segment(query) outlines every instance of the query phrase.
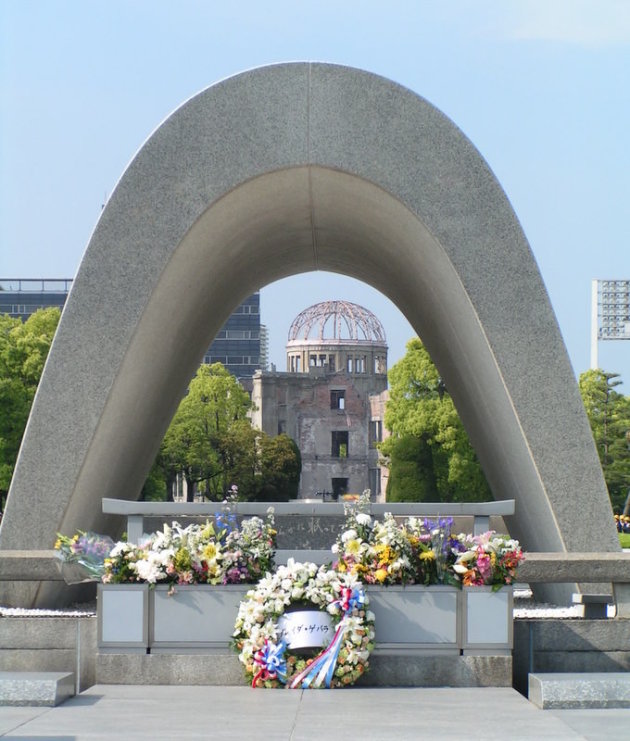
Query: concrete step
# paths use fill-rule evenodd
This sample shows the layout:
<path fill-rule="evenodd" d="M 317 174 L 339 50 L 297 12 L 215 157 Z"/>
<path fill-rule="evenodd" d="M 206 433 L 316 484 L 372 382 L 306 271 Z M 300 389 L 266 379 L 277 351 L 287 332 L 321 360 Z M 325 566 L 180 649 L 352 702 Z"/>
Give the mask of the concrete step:
<path fill-rule="evenodd" d="M 626 708 L 630 707 L 630 673 L 620 672 L 601 672 L 597 673 L 541 673 L 529 674 L 529 687 L 528 696 L 530 701 L 541 709 L 563 709 Z"/>
<path fill-rule="evenodd" d="M 73 673 L 55 672 L 38 672 L 0 671 L 0 706 L 56 706 L 75 695 L 75 679 Z"/>

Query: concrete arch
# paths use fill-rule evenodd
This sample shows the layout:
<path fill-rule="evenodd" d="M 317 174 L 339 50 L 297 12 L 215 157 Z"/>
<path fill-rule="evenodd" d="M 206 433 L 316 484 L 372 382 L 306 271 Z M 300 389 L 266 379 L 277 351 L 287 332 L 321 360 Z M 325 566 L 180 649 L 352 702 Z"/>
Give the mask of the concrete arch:
<path fill-rule="evenodd" d="M 371 73 L 327 64 L 296 63 L 259 68 L 218 83 L 185 103 L 152 134 L 124 173 L 94 230 L 65 309 L 32 411 L 0 531 L 1 549 L 50 548 L 57 531 L 108 528 L 99 507 L 104 495 L 135 499 L 176 406 L 209 341 L 242 298 L 275 279 L 319 268 L 346 274 L 371 284 L 394 301 L 422 337 L 446 381 L 480 457 L 496 498 L 517 498 L 517 514 L 510 529 L 530 551 L 590 550 L 593 527 L 602 535 L 602 549 L 618 550 L 606 488 L 568 358 L 543 282 L 521 228 L 498 182 L 471 143 L 444 115 L 416 94 Z"/>

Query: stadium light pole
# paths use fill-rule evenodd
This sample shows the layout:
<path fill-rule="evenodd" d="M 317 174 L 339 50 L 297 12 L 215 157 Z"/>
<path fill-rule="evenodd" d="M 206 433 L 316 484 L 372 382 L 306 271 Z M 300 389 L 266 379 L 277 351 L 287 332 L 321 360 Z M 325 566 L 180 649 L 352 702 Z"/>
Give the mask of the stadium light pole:
<path fill-rule="evenodd" d="M 630 280 L 608 280 L 596 279 L 592 281 L 591 300 L 591 369 L 598 369 L 598 341 L 630 340 Z"/>

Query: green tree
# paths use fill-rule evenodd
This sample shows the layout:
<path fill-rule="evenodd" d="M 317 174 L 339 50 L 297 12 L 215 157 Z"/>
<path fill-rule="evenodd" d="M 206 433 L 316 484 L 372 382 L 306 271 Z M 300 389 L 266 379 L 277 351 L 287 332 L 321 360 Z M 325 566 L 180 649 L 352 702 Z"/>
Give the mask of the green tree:
<path fill-rule="evenodd" d="M 217 363 L 210 365 L 201 365 L 191 383 L 187 394 L 181 402 L 162 443 L 160 457 L 167 472 L 183 472 L 188 485 L 189 499 L 193 496 L 194 489 L 198 487 L 209 499 L 220 500 L 224 498 L 231 483 L 232 470 L 236 456 L 233 426 L 240 421 L 245 420 L 251 404 L 248 394 L 222 364 Z M 239 465 L 245 465 L 239 456 Z"/>
<path fill-rule="evenodd" d="M 299 449 L 295 441 L 286 434 L 281 434 L 274 437 L 262 433 L 259 442 L 259 451 L 260 455 L 258 484 L 255 498 L 260 501 L 286 501 L 297 498 L 301 471 L 301 457 Z"/>
<path fill-rule="evenodd" d="M 596 369 L 580 374 L 579 387 L 589 421 L 613 508 L 619 513 L 623 510 L 630 491 L 630 397 L 625 396 L 615 390 L 622 382 L 618 374 Z"/>
<path fill-rule="evenodd" d="M 9 487 L 19 449 L 32 403 L 59 320 L 60 312 L 57 308 L 40 309 L 23 322 L 18 318 L 14 319 L 5 314 L 0 315 L 0 408 L 3 412 L 0 416 L 0 512 L 4 507 L 4 503 Z"/>
<path fill-rule="evenodd" d="M 165 436 L 157 459 L 145 484 L 142 495 L 148 498 L 169 494 L 175 475 L 181 473 L 186 477 L 189 500 L 197 490 L 210 500 L 222 501 L 233 484 L 238 486 L 239 500 L 251 500 L 282 501 L 297 496 L 301 466 L 300 454 L 296 444 L 286 435 L 272 437 L 252 427 L 248 414 L 252 405 L 247 393 L 233 376 L 219 363 L 200 367 L 177 411 Z"/>
<path fill-rule="evenodd" d="M 436 501 L 439 497 L 433 468 L 432 451 L 425 438 L 412 435 L 403 435 L 399 437 L 391 437 L 386 441 L 390 445 L 382 446 L 387 448 L 390 461 L 390 470 L 387 491 L 387 500 L 393 502 L 429 502 Z"/>
<path fill-rule="evenodd" d="M 492 498 L 486 479 L 450 396 L 435 366 L 419 338 L 414 338 L 408 342 L 406 355 L 391 368 L 389 374 L 390 396 L 385 415 L 385 425 L 392 435 L 378 446 L 389 461 L 390 471 L 387 493 L 388 500 L 419 501 L 482 501 Z M 414 497 L 413 479 L 417 476 L 417 489 Z"/>

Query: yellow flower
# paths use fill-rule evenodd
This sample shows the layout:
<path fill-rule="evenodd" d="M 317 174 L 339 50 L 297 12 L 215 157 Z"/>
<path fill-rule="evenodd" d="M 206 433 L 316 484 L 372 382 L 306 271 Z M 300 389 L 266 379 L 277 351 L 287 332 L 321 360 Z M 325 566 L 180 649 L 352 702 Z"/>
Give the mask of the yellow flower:
<path fill-rule="evenodd" d="M 213 524 L 211 522 L 207 521 L 206 525 L 201 532 L 199 536 L 205 540 L 215 535 Z"/>
<path fill-rule="evenodd" d="M 218 552 L 217 547 L 215 543 L 208 543 L 204 548 L 202 552 L 203 556 L 205 560 L 209 561 L 217 557 Z"/>
<path fill-rule="evenodd" d="M 351 555 L 355 556 L 360 554 L 361 546 L 361 542 L 357 539 L 353 539 L 348 541 L 346 545 L 346 552 Z"/>
<path fill-rule="evenodd" d="M 435 555 L 433 551 L 432 550 L 428 550 L 421 553 L 419 557 L 421 561 L 422 560 L 430 561 L 435 559 Z"/>
<path fill-rule="evenodd" d="M 208 564 L 208 566 L 207 573 L 210 578 L 218 576 L 219 572 L 219 568 L 217 564 L 216 563 L 212 563 Z"/>
<path fill-rule="evenodd" d="M 385 582 L 384 581 L 387 577 L 387 570 L 382 568 L 380 568 L 375 571 L 374 576 L 377 582 L 381 583 Z"/>

